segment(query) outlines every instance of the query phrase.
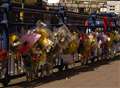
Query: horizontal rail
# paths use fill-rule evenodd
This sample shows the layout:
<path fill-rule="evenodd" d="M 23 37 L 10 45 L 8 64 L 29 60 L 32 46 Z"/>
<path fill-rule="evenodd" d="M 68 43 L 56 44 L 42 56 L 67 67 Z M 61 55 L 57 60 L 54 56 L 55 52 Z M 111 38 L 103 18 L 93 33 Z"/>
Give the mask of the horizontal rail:
<path fill-rule="evenodd" d="M 23 9 L 19 7 L 12 7 L 13 10 L 17 11 L 21 10 L 31 13 L 46 13 L 57 14 L 62 13 L 58 10 L 52 10 L 54 11 L 46 10 L 41 10 L 37 9 L 25 8 Z M 66 11 L 63 10 L 65 14 L 71 14 L 83 16 L 89 16 L 85 14 L 83 14 L 78 13 L 69 11 L 64 10 Z"/>
<path fill-rule="evenodd" d="M 105 27 L 103 26 L 85 26 L 78 23 L 65 23 L 66 25 L 71 26 L 75 26 L 88 27 Z M 29 25 L 34 26 L 36 25 L 33 23 L 28 23 L 20 22 L 16 22 L 14 23 L 8 23 L 11 25 L 18 25 L 23 26 L 21 25 L 26 25 L 31 26 Z M 60 24 L 47 24 L 47 26 L 58 26 L 62 25 L 62 23 Z M 120 28 L 120 26 L 114 26 L 112 27 Z"/>

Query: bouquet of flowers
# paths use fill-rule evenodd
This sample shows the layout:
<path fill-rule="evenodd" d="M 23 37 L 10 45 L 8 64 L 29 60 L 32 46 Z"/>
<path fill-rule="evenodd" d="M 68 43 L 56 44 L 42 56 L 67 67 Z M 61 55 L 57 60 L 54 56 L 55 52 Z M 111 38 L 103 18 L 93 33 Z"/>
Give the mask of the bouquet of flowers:
<path fill-rule="evenodd" d="M 20 58 L 20 54 L 18 52 L 18 48 L 21 43 L 18 36 L 15 34 L 11 34 L 10 36 L 9 34 L 10 47 L 10 52 L 8 53 L 10 53 L 12 58 L 16 60 L 18 60 Z"/>
<path fill-rule="evenodd" d="M 75 53 L 77 50 L 79 46 L 79 42 L 78 33 L 74 32 L 73 31 L 73 35 L 71 37 L 72 39 L 68 46 L 69 46 L 68 49 L 69 53 Z"/>
<path fill-rule="evenodd" d="M 67 45 L 69 46 L 65 49 L 64 54 L 71 54 L 75 53 L 76 49 L 77 51 L 78 45 L 77 40 L 73 40 Z"/>

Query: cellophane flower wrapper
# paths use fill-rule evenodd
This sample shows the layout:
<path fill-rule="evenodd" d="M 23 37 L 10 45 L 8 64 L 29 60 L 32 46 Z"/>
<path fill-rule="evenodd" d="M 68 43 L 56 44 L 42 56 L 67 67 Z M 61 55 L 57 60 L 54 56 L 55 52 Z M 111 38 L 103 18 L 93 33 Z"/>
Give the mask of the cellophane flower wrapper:
<path fill-rule="evenodd" d="M 49 52 L 49 48 L 50 50 L 53 44 L 53 35 L 52 34 L 54 33 L 50 32 L 52 31 L 45 27 L 36 27 L 36 29 L 35 33 L 37 33 L 41 35 L 41 36 L 37 43 L 39 43 L 39 44 L 41 48 L 41 54 L 39 58 L 40 58 L 38 62 L 40 63 L 38 64 L 44 65 L 46 63 L 47 57 L 47 52 Z"/>
<path fill-rule="evenodd" d="M 108 47 L 112 47 L 113 42 L 115 38 L 115 37 L 113 33 L 109 33 L 109 37 L 107 37 L 111 39 L 108 41 Z"/>
<path fill-rule="evenodd" d="M 21 44 L 20 37 L 15 34 L 10 34 L 9 37 L 9 47 L 10 45 L 9 49 L 10 47 L 9 51 L 9 55 L 10 55 L 12 59 L 19 60 L 20 58 L 20 54 L 17 52 L 19 51 L 18 48 Z M 19 54 L 19 55 L 18 56 L 18 54 Z"/>
<path fill-rule="evenodd" d="M 79 41 L 76 37 L 75 39 L 73 38 L 72 41 L 70 41 L 64 53 L 67 54 L 74 54 L 77 50 L 79 44 L 78 41 Z M 72 37 L 74 36 L 70 36 Z"/>
<path fill-rule="evenodd" d="M 72 41 L 71 35 L 72 37 L 72 35 L 68 28 L 64 25 L 61 27 L 60 27 L 56 33 L 56 34 L 58 38 L 59 44 L 63 50 L 64 49 L 69 45 L 67 44 L 71 41 Z"/>
<path fill-rule="evenodd" d="M 52 46 L 52 35 L 53 37 L 52 33 L 48 28 L 44 27 L 36 27 L 36 31 L 35 32 L 41 35 L 41 38 L 39 39 L 39 43 L 43 49 L 46 49 L 50 46 Z"/>
<path fill-rule="evenodd" d="M 40 65 L 44 65 L 45 64 L 47 59 L 46 53 L 47 52 L 43 51 L 40 57 L 39 63 Z"/>
<path fill-rule="evenodd" d="M 63 62 L 67 64 L 70 64 L 74 62 L 74 59 L 72 54 L 64 54 L 60 56 L 63 58 Z"/>
<path fill-rule="evenodd" d="M 85 47 L 82 47 L 81 54 L 82 56 L 89 57 L 89 52 L 91 48 L 91 43 L 90 39 L 86 36 L 83 42 L 83 46 Z M 84 59 L 85 59 L 85 58 L 84 57 Z"/>

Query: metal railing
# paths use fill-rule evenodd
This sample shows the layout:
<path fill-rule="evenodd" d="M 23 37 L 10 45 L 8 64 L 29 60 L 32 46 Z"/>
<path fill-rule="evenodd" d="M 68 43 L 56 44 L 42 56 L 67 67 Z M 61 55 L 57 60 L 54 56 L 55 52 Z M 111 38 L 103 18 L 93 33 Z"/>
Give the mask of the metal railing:
<path fill-rule="evenodd" d="M 16 60 L 16 56 L 13 52 L 9 52 L 9 56 L 8 59 L 3 62 L 0 62 L 0 71 L 1 69 L 0 74 L 0 78 L 1 82 L 5 85 L 7 85 L 11 79 L 22 76 L 26 75 L 25 74 L 24 65 L 21 57 L 19 60 Z M 7 29 L 9 29 L 9 31 L 13 29 L 11 28 L 15 26 L 20 26 L 21 28 L 28 27 L 28 26 L 33 27 L 35 26 L 35 22 L 26 22 L 22 21 L 21 23 L 21 21 L 13 22 L 12 21 L 8 19 L 8 25 Z M 25 8 L 21 10 L 25 11 L 23 12 L 33 13 L 42 14 L 40 13 L 47 14 L 51 14 L 55 15 L 58 14 L 59 16 L 59 12 L 57 11 L 49 11 L 43 10 L 33 9 Z M 80 23 L 75 23 L 74 25 L 75 20 L 71 19 L 73 20 L 73 24 L 72 22 L 70 23 L 66 23 L 66 25 L 71 26 L 77 26 L 86 28 L 88 26 L 84 26 L 84 24 L 81 25 Z M 16 12 L 16 13 L 20 13 L 18 12 L 22 9 L 20 7 L 13 7 L 8 11 L 11 12 L 13 10 L 17 11 Z M 67 14 L 68 16 L 72 13 L 72 15 L 78 15 L 78 16 L 81 14 L 77 13 L 71 12 L 64 12 L 69 14 Z M 54 26 L 58 24 L 56 24 L 48 24 L 48 26 Z M 85 17 L 87 17 L 86 14 Z M 101 26 L 102 28 L 104 27 L 102 26 Z M 86 20 L 82 20 L 84 21 Z M 85 22 L 81 22 L 83 23 Z M 0 26 L 2 26 L 1 24 Z M 9 49 L 9 46 L 8 47 Z M 39 68 L 40 70 L 40 67 Z"/>

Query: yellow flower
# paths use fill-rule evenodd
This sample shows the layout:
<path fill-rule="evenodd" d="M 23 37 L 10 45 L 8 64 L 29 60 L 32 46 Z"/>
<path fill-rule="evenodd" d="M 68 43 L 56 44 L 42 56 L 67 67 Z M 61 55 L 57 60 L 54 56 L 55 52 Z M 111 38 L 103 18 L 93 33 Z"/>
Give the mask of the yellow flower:
<path fill-rule="evenodd" d="M 41 34 L 41 37 L 49 37 L 49 34 L 46 28 L 39 28 L 35 31 L 40 34 Z"/>
<path fill-rule="evenodd" d="M 14 34 L 10 35 L 9 38 L 10 42 L 13 42 L 19 38 Z"/>

